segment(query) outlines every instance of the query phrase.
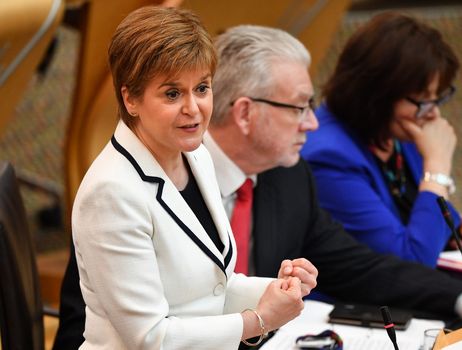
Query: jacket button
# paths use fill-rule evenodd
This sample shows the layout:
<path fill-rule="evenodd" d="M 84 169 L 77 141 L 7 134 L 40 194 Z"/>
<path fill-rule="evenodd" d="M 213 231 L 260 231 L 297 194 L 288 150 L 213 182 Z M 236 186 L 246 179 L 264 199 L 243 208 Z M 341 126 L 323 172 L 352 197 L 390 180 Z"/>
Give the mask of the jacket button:
<path fill-rule="evenodd" d="M 223 294 L 224 290 L 224 285 L 221 283 L 219 283 L 219 285 L 218 283 L 214 289 L 213 293 L 215 296 L 219 296 L 219 295 Z"/>

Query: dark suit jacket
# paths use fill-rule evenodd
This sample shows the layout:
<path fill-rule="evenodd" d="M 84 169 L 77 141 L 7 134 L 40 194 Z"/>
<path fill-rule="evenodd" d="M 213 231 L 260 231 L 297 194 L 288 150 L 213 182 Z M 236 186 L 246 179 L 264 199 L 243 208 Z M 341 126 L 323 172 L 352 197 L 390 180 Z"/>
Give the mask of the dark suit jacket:
<path fill-rule="evenodd" d="M 339 300 L 353 302 L 392 306 L 429 312 L 444 318 L 453 317 L 456 299 L 462 292 L 462 281 L 452 278 L 441 272 L 427 268 L 420 264 L 405 262 L 394 257 L 376 254 L 347 234 L 339 224 L 333 221 L 329 215 L 319 207 L 315 192 L 314 181 L 308 166 L 303 160 L 292 168 L 278 168 L 259 174 L 254 196 L 254 255 L 257 276 L 276 277 L 282 260 L 304 257 L 310 260 L 319 270 L 317 289 Z M 54 349 L 76 349 L 83 342 L 84 318 L 84 306 L 78 283 L 78 274 L 75 264 L 75 258 L 72 253 L 62 288 L 60 323 Z"/>
<path fill-rule="evenodd" d="M 320 209 L 315 191 L 315 183 L 308 165 L 301 160 L 296 166 L 289 168 L 277 168 L 261 174 L 258 178 L 254 199 L 254 250 L 256 274 L 260 276 L 276 276 L 282 259 L 291 259 L 302 257 L 309 259 L 319 270 L 317 289 L 339 300 L 380 305 L 381 304 L 434 313 L 442 317 L 449 317 L 453 315 L 456 298 L 462 293 L 462 281 L 450 277 L 443 272 L 427 268 L 420 264 L 403 261 L 392 256 L 380 255 L 359 243 L 344 231 L 341 225 L 333 221 L 326 211 Z"/>

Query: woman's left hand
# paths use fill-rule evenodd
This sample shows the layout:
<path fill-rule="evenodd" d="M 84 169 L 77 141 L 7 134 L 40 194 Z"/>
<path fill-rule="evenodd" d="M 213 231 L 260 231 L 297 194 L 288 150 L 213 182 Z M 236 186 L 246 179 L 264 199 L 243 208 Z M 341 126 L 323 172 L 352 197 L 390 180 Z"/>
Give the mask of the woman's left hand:
<path fill-rule="evenodd" d="M 318 270 L 316 268 L 311 262 L 304 258 L 300 258 L 292 260 L 285 259 L 287 260 L 282 261 L 280 269 L 278 274 L 278 278 L 287 279 L 290 277 L 296 277 L 300 279 L 301 283 L 301 289 L 303 297 L 307 295 L 316 287 L 317 283 Z"/>

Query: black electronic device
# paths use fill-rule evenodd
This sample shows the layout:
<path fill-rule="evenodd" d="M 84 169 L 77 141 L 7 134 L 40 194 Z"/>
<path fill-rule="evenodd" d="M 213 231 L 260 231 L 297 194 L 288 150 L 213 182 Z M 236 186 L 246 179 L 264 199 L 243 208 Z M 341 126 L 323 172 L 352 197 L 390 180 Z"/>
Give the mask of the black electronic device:
<path fill-rule="evenodd" d="M 329 322 L 333 323 L 376 328 L 383 328 L 383 319 L 380 310 L 375 306 L 369 305 L 336 303 L 333 310 L 329 313 Z M 393 312 L 393 322 L 397 330 L 404 330 L 408 327 L 413 316 L 409 311 L 394 309 Z"/>

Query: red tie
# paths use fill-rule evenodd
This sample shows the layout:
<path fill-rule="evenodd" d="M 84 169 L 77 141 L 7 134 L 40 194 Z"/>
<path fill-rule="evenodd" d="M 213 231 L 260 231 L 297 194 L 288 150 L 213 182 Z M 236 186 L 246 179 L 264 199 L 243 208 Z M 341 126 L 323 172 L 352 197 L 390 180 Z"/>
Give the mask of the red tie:
<path fill-rule="evenodd" d="M 253 183 L 251 179 L 247 179 L 237 191 L 237 196 L 231 220 L 231 225 L 237 245 L 237 260 L 234 272 L 248 274 L 248 259 L 249 251 L 250 229 L 252 207 L 253 191 Z"/>

